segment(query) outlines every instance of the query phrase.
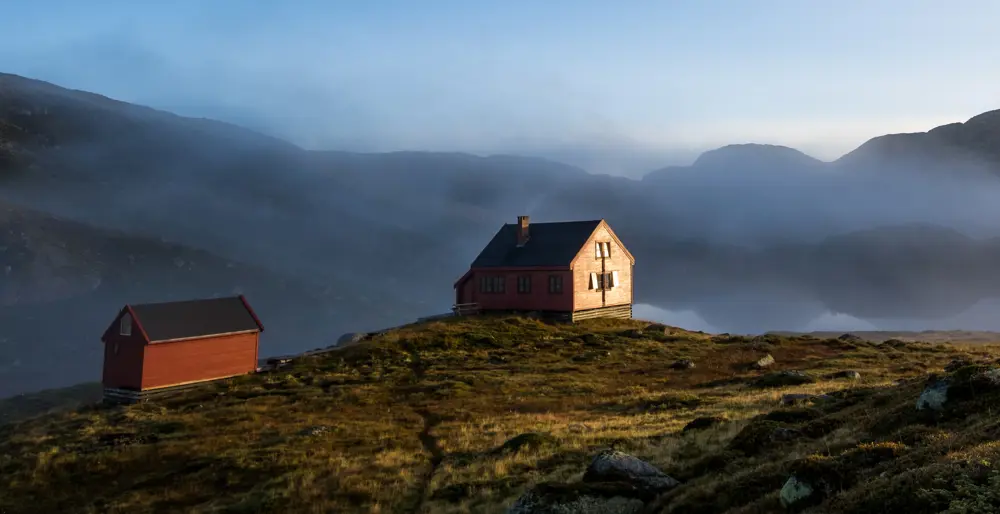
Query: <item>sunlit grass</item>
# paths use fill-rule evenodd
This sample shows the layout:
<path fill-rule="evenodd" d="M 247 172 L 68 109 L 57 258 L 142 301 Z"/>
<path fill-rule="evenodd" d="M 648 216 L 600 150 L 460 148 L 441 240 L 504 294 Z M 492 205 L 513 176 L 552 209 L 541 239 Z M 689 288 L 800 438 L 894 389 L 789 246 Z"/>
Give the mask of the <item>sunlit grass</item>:
<path fill-rule="evenodd" d="M 621 448 L 687 480 L 671 505 L 708 505 L 721 500 L 716 490 L 741 486 L 755 473 L 785 479 L 784 462 L 842 450 L 872 435 L 872 429 L 900 404 L 912 405 L 913 398 L 877 400 L 869 391 L 889 390 L 895 380 L 938 371 L 956 356 L 982 359 L 1000 356 L 998 346 L 880 345 L 795 337 L 742 338 L 646 329 L 648 323 L 634 320 L 594 320 L 576 325 L 549 324 L 523 317 L 447 319 L 392 332 L 371 341 L 323 356 L 299 360 L 281 371 L 236 379 L 155 404 L 116 408 L 86 408 L 70 413 L 45 416 L 0 430 L 0 470 L 7 486 L 0 498 L 2 512 L 501 512 L 528 488 L 541 481 L 577 481 L 594 452 L 610 446 Z M 832 425 L 811 437 L 785 445 L 779 454 L 745 456 L 736 470 L 717 465 L 705 474 L 696 471 L 715 455 L 727 455 L 729 442 L 756 417 L 776 410 L 786 392 L 821 394 L 856 389 L 866 400 L 827 415 Z M 796 369 L 816 378 L 815 384 L 769 389 L 751 387 L 750 382 L 765 372 Z M 927 439 L 948 447 L 948 458 L 979 458 L 996 450 L 973 437 Z M 547 435 L 546 445 L 512 452 L 497 451 L 508 439 L 531 432 Z M 774 491 L 761 485 L 727 507 L 774 501 Z M 728 421 L 713 428 L 682 433 L 685 424 L 702 416 L 724 416 Z M 777 360 L 772 370 L 758 371 L 747 366 L 769 352 Z M 861 372 L 861 380 L 827 379 L 826 374 L 847 369 Z M 696 362 L 694 369 L 673 370 L 669 364 L 681 358 Z M 971 423 L 978 434 L 992 429 L 988 417 Z"/>

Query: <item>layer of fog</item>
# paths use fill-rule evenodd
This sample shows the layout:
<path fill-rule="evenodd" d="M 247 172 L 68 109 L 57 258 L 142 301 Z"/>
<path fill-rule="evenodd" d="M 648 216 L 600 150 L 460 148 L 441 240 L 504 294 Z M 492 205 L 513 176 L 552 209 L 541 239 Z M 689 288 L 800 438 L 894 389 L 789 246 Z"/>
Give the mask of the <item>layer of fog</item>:
<path fill-rule="evenodd" d="M 909 319 L 883 319 L 867 320 L 840 313 L 827 312 L 803 324 L 794 324 L 787 326 L 777 326 L 761 330 L 733 331 L 729 333 L 758 334 L 770 331 L 815 332 L 909 331 L 951 331 L 955 330 L 1000 332 L 1000 303 L 996 300 L 988 300 L 977 303 L 973 308 L 957 316 L 935 320 Z M 709 324 L 695 312 L 688 310 L 672 311 L 645 304 L 636 304 L 633 308 L 633 318 L 663 323 L 693 331 L 700 331 L 708 333 L 722 333 L 722 330 Z"/>
<path fill-rule="evenodd" d="M 536 221 L 607 218 L 637 258 L 637 315 L 697 330 L 757 333 L 772 330 L 816 330 L 997 328 L 1000 310 L 987 299 L 1000 294 L 993 250 L 972 239 L 1000 236 L 1000 178 L 986 174 L 990 163 L 935 161 L 916 163 L 881 160 L 877 166 L 834 166 L 764 146 L 722 151 L 708 165 L 669 169 L 641 181 L 588 174 L 557 163 L 511 157 L 484 158 L 459 154 L 359 154 L 298 151 L 260 139 L 232 137 L 225 127 L 197 131 L 153 115 L 132 138 L 122 136 L 79 145 L 63 144 L 56 154 L 61 159 L 19 183 L 6 184 L 0 196 L 77 219 L 204 248 L 224 257 L 255 264 L 331 290 L 338 299 L 394 298 L 413 307 L 392 321 L 400 323 L 446 310 L 453 300 L 452 285 L 501 224 L 527 213 Z M 915 222 L 930 223 L 958 230 L 959 238 L 933 233 L 937 239 L 888 241 L 882 236 L 828 241 L 836 234 Z M 304 319 L 334 339 L 341 332 L 356 330 L 347 305 L 336 322 L 317 317 Z M 300 340 L 275 344 L 269 352 L 280 353 L 320 346 L 322 341 Z M 122 295 L 121 302 L 155 297 L 158 290 L 137 288 Z M 94 119 L 94 133 L 120 113 L 111 112 Z"/>

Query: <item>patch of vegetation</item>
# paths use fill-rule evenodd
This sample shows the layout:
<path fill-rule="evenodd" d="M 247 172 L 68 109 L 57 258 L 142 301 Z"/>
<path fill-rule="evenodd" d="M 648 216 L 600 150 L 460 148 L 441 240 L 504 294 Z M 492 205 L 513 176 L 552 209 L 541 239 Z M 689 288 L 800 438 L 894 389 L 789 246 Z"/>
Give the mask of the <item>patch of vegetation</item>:
<path fill-rule="evenodd" d="M 998 399 L 986 383 L 988 369 L 963 367 L 945 375 L 956 388 L 948 415 L 925 417 L 914 408 L 929 371 L 940 372 L 952 361 L 985 362 L 1000 357 L 1000 347 L 874 343 L 793 336 L 713 336 L 634 320 L 592 320 L 572 325 L 508 316 L 443 319 L 396 330 L 332 353 L 296 360 L 281 370 L 229 380 L 154 403 L 123 407 L 86 406 L 0 425 L 1 513 L 37 512 L 128 513 L 155 512 L 391 512 L 501 513 L 535 483 L 574 484 L 593 455 L 609 445 L 630 452 L 685 482 L 656 501 L 662 512 L 780 512 L 779 491 L 792 475 L 814 483 L 817 494 L 805 503 L 823 512 L 995 512 L 1000 425 L 988 410 Z M 760 376 L 798 370 L 811 380 L 752 388 Z M 778 408 L 780 397 L 787 392 L 827 396 L 806 406 Z M 769 352 L 776 361 L 765 372 L 744 367 Z M 680 373 L 669 365 L 684 358 L 698 363 Z M 831 378 L 844 369 L 857 370 L 861 379 Z"/>

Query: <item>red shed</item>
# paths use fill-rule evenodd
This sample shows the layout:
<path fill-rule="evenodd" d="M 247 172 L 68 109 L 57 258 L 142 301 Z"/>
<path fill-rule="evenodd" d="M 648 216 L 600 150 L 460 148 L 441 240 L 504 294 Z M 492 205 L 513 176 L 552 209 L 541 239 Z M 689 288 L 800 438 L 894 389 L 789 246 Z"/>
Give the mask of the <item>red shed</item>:
<path fill-rule="evenodd" d="M 259 335 L 264 329 L 244 296 L 234 297 L 129 305 L 124 306 L 102 336 L 105 345 L 103 373 L 104 396 L 133 401 L 141 399 L 150 392 L 255 372 L 257 366 Z"/>
<path fill-rule="evenodd" d="M 504 224 L 472 263 L 468 272 L 454 284 L 456 295 L 456 313 L 479 311 L 534 311 L 566 319 L 575 320 L 597 317 L 631 317 L 633 297 L 633 271 L 635 260 L 605 220 L 558 222 L 529 224 L 529 216 L 519 216 L 516 224 Z"/>

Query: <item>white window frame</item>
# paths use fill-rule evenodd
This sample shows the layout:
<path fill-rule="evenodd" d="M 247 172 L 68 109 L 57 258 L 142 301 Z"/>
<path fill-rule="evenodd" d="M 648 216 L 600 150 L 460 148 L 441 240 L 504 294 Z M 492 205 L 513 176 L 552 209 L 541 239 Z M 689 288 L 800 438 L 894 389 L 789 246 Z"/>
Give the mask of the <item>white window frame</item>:
<path fill-rule="evenodd" d="M 619 285 L 619 280 L 618 271 L 612 271 L 611 274 L 612 283 L 611 286 L 612 288 L 620 286 Z"/>

